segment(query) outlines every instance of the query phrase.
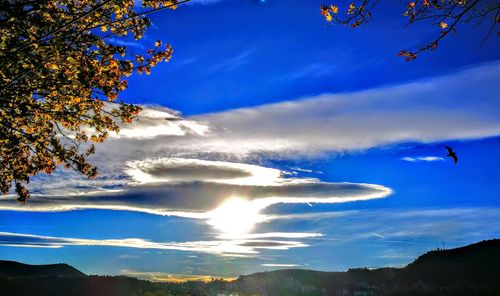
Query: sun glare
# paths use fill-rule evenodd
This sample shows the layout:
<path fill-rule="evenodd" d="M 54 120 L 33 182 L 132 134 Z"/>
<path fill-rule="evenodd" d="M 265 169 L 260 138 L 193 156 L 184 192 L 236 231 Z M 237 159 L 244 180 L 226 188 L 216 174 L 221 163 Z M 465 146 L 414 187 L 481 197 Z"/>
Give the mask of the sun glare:
<path fill-rule="evenodd" d="M 232 235 L 245 234 L 250 232 L 254 228 L 256 224 L 264 220 L 264 216 L 260 214 L 260 208 L 250 201 L 237 197 L 231 197 L 223 203 L 217 208 L 209 212 L 209 217 L 208 224 L 212 226 L 223 234 Z"/>

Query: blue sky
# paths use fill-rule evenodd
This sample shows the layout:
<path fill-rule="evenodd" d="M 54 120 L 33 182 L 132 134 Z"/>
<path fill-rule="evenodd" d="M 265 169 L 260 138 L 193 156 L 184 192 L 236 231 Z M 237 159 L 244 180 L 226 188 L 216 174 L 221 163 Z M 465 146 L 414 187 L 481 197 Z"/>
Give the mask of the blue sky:
<path fill-rule="evenodd" d="M 453 247 L 500 236 L 500 198 L 497 187 L 500 176 L 495 152 L 500 150 L 499 39 L 494 37 L 480 48 L 481 28 L 463 28 L 442 43 L 438 51 L 421 55 L 411 64 L 395 56 L 398 51 L 419 45 L 440 30 L 430 25 L 404 28 L 405 19 L 400 16 L 402 8 L 378 5 L 368 26 L 355 30 L 326 24 L 319 14 L 320 1 L 241 1 L 201 1 L 152 16 L 153 25 L 143 40 L 130 45 L 139 52 L 159 39 L 172 43 L 175 52 L 171 62 L 158 65 L 149 76 L 133 75 L 129 81 L 129 89 L 120 96 L 123 100 L 145 105 L 140 119 L 100 146 L 94 159 L 102 173 L 94 182 L 60 169 L 52 176 L 38 176 L 31 184 L 34 195 L 26 207 L 18 205 L 13 197 L 0 199 L 0 258 L 32 263 L 65 262 L 91 274 L 125 274 L 152 279 L 216 276 L 229 277 L 265 270 L 294 267 L 324 270 L 344 270 L 351 267 L 403 266 L 423 252 L 440 246 Z M 454 147 L 460 158 L 458 166 L 445 156 L 444 144 Z"/>

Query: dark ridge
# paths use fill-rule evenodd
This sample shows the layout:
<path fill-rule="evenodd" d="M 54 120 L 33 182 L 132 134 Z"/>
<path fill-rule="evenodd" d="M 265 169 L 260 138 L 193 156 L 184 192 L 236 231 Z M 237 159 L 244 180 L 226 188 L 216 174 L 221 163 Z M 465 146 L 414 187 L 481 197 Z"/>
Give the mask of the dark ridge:
<path fill-rule="evenodd" d="M 494 239 L 454 249 L 444 250 L 438 249 L 419 256 L 415 261 L 403 268 L 389 268 L 371 269 L 363 268 L 351 269 L 345 272 L 324 272 L 311 270 L 291 269 L 257 273 L 240 277 L 236 280 L 229 282 L 217 280 L 207 283 L 197 282 L 175 283 L 156 283 L 123 276 L 87 276 L 70 266 L 64 264 L 46 265 L 28 265 L 10 261 L 0 261 L 0 295 L 19 296 L 29 295 L 46 296 L 80 295 L 133 296 L 229 295 L 248 296 L 252 295 L 269 296 L 343 296 L 366 295 L 394 296 L 398 295 L 411 296 L 437 295 L 442 296 L 500 296 L 500 239 Z"/>
<path fill-rule="evenodd" d="M 73 267 L 69 265 L 60 263 L 61 264 L 37 265 L 32 265 L 11 261 L 0 260 L 0 277 L 9 278 L 22 278 L 45 277 L 81 277 L 86 276 L 85 274 Z"/>
<path fill-rule="evenodd" d="M 493 239 L 453 249 L 441 249 L 430 251 L 420 256 L 412 263 L 407 266 L 403 269 L 404 276 L 410 278 L 417 278 L 428 281 L 441 282 L 447 282 L 455 280 L 472 280 L 480 282 L 488 282 L 494 280 L 500 281 L 500 239 Z"/>
<path fill-rule="evenodd" d="M 366 295 L 447 295 L 451 296 L 466 295 L 500 295 L 500 239 L 493 239 L 453 249 L 437 249 L 420 256 L 412 263 L 403 268 L 387 268 L 371 269 L 363 268 L 351 269 L 346 272 L 321 272 L 309 270 L 293 269 L 259 273 L 239 277 L 232 285 L 233 291 L 244 292 L 239 295 L 251 295 L 253 291 L 263 295 Z"/>

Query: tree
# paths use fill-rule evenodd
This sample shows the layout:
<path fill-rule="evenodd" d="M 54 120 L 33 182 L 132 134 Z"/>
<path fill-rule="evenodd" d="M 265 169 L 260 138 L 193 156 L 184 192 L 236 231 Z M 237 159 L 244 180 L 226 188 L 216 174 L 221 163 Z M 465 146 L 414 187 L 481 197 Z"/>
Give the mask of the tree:
<path fill-rule="evenodd" d="M 111 38 L 122 38 L 128 34 L 137 39 L 141 38 L 151 23 L 146 14 L 164 9 L 175 9 L 177 5 L 190 0 L 143 0 L 142 8 L 135 6 L 134 0 L 0 0 L 0 186 L 2 194 L 7 194 L 13 186 L 20 202 L 25 202 L 30 196 L 26 186 L 32 176 L 42 173 L 50 174 L 59 165 L 76 170 L 89 178 L 95 178 L 98 170 L 87 159 L 95 150 L 93 143 L 100 143 L 112 132 L 118 132 L 120 123 L 130 123 L 141 109 L 137 106 L 115 102 L 119 93 L 127 87 L 126 77 L 135 72 L 149 74 L 152 67 L 162 61 L 168 61 L 172 54 L 172 47 L 157 40 L 148 51 L 138 54 L 125 46 L 114 45 Z"/>
<path fill-rule="evenodd" d="M 500 3 L 496 0 L 416 0 L 406 5 L 403 15 L 408 17 L 408 24 L 425 21 L 430 23 L 438 28 L 437 36 L 430 41 L 419 47 L 413 50 L 401 50 L 398 55 L 403 57 L 408 61 L 415 60 L 420 53 L 437 48 L 441 40 L 449 35 L 456 32 L 459 25 L 466 23 L 478 26 L 484 22 L 490 22 L 489 28 L 483 42 L 495 31 L 496 24 L 500 22 Z M 372 11 L 378 0 L 363 0 L 350 3 L 343 13 L 339 13 L 339 7 L 335 5 L 321 5 L 321 13 L 325 18 L 327 22 L 331 22 L 356 28 L 368 22 L 372 15 Z"/>

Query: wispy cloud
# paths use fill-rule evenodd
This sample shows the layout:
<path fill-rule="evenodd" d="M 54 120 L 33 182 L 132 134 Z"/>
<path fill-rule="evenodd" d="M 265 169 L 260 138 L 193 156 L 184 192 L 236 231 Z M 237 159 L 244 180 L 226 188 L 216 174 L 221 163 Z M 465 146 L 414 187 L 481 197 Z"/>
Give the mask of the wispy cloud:
<path fill-rule="evenodd" d="M 316 78 L 330 74 L 335 70 L 335 67 L 330 64 L 324 63 L 315 63 L 304 66 L 295 71 L 293 71 L 282 76 L 277 78 L 277 80 L 292 80 L 312 78 Z"/>
<path fill-rule="evenodd" d="M 194 5 L 198 4 L 205 5 L 213 4 L 224 1 L 226 0 L 192 0 L 187 3 L 187 4 Z"/>
<path fill-rule="evenodd" d="M 209 132 L 209 127 L 202 123 L 182 118 L 180 113 L 173 110 L 161 107 L 147 106 L 146 105 L 135 121 L 127 125 L 122 125 L 119 133 L 112 133 L 110 137 L 117 138 L 126 138 L 140 140 L 146 140 L 158 137 L 197 135 L 198 136 L 202 136 Z"/>
<path fill-rule="evenodd" d="M 310 267 L 316 269 L 323 267 L 324 256 L 335 255 L 329 258 L 335 261 L 334 269 L 345 269 L 355 266 L 381 267 L 386 266 L 403 266 L 409 263 L 418 256 L 437 247 L 454 248 L 483 240 L 496 238 L 500 236 L 500 207 L 471 207 L 429 208 L 424 207 L 406 208 L 392 208 L 366 209 L 354 211 L 306 213 L 304 217 L 300 214 L 293 214 L 293 222 L 312 229 L 320 229 L 325 236 L 310 239 L 315 242 L 310 244 L 309 254 L 322 253 L 317 262 L 307 261 Z M 275 220 L 268 226 L 278 228 L 289 226 L 289 220 Z M 362 254 L 371 254 L 366 257 Z M 329 249 L 325 254 L 324 249 Z"/>
<path fill-rule="evenodd" d="M 330 183 L 311 180 L 304 181 L 299 179 L 283 181 L 283 184 L 267 185 L 241 185 L 212 182 L 169 182 L 131 187 L 124 187 L 123 191 L 116 193 L 87 194 L 78 196 L 57 196 L 41 195 L 33 197 L 26 206 L 21 206 L 9 199 L 0 199 L 0 209 L 24 211 L 65 211 L 83 209 L 103 209 L 112 210 L 135 211 L 158 215 L 168 215 L 202 220 L 223 233 L 234 234 L 251 231 L 256 224 L 273 219 L 273 215 L 262 214 L 263 210 L 272 205 L 282 203 L 339 203 L 365 200 L 385 197 L 392 193 L 390 189 L 379 185 L 347 183 Z"/>
<path fill-rule="evenodd" d="M 141 256 L 137 255 L 129 254 L 124 254 L 117 256 L 122 259 L 141 259 Z"/>
<path fill-rule="evenodd" d="M 497 78 L 500 74 L 500 62 L 495 62 L 448 75 L 395 86 L 342 94 L 329 94 L 298 100 L 184 118 L 181 114 L 166 108 L 146 107 L 138 122 L 122 128 L 122 132 L 98 147 L 98 152 L 92 160 L 100 166 L 100 178 L 90 181 L 65 171 L 56 170 L 57 177 L 40 177 L 44 182 L 31 181 L 33 196 L 27 206 L 20 206 L 11 199 L 0 199 L 0 209 L 32 211 L 64 211 L 80 209 L 103 209 L 137 211 L 159 215 L 172 215 L 203 220 L 216 228 L 227 224 L 220 213 L 241 214 L 253 222 L 238 227 L 249 229 L 255 224 L 280 217 L 262 214 L 262 209 L 278 203 L 336 203 L 357 201 L 387 197 L 392 189 L 380 185 L 326 182 L 313 178 L 299 178 L 284 171 L 258 164 L 269 158 L 291 159 L 317 156 L 327 152 L 364 149 L 408 141 L 428 142 L 455 139 L 472 139 L 500 134 L 500 110 L 488 106 L 498 104 L 500 97 Z M 238 60 L 244 60 L 251 52 L 239 55 Z M 483 104 L 477 104 L 470 97 L 480 98 Z M 449 108 L 459 102 L 462 108 Z M 77 199 L 68 193 L 80 193 Z M 242 207 L 245 212 L 235 212 Z"/>
<path fill-rule="evenodd" d="M 145 49 L 145 46 L 139 42 L 134 41 L 120 40 L 122 39 L 109 38 L 108 41 L 113 44 L 123 46 L 135 47 L 141 49 Z"/>
<path fill-rule="evenodd" d="M 371 232 L 373 233 L 369 233 L 372 235 L 376 237 L 385 239 L 385 236 L 381 235 L 377 233 Z"/>
<path fill-rule="evenodd" d="M 306 169 L 297 167 L 288 167 L 290 170 L 298 172 L 312 173 L 317 174 L 323 174 L 323 172 L 315 170 L 310 169 Z"/>
<path fill-rule="evenodd" d="M 274 232 L 270 233 L 255 233 L 251 234 L 229 235 L 220 235 L 216 238 L 223 239 L 252 239 L 273 238 L 284 238 L 295 239 L 312 238 L 323 237 L 325 234 L 317 233 L 300 233 L 280 232 Z"/>
<path fill-rule="evenodd" d="M 205 151 L 213 151 L 254 155 L 260 153 L 280 154 L 284 157 L 315 155 L 326 151 L 357 150 L 407 141 L 430 142 L 457 139 L 471 139 L 492 136 L 500 134 L 500 115 L 498 109 L 487 107 L 499 103 L 500 93 L 497 86 L 497 78 L 500 74 L 500 62 L 489 64 L 444 76 L 393 86 L 342 94 L 328 94 L 296 100 L 193 117 L 191 119 L 207 122 L 213 132 L 212 140 L 200 143 Z M 478 104 L 472 98 L 480 99 L 483 104 Z M 459 103 L 462 108 L 452 108 Z"/>
<path fill-rule="evenodd" d="M 268 267 L 286 267 L 284 268 L 291 267 L 299 267 L 303 265 L 297 264 L 282 264 L 278 263 L 274 264 L 274 263 L 272 264 L 261 264 L 261 266 Z"/>
<path fill-rule="evenodd" d="M 433 162 L 442 161 L 446 160 L 442 157 L 434 156 L 417 156 L 413 157 L 405 157 L 401 158 L 401 160 L 409 162 Z"/>
<path fill-rule="evenodd" d="M 342 240 L 366 240 L 397 244 L 404 243 L 417 243 L 423 240 L 435 242 L 441 244 L 442 241 L 452 241 L 460 244 L 473 242 L 488 237 L 495 237 L 499 235 L 500 224 L 496 218 L 500 213 L 500 208 L 478 208 L 436 208 L 390 209 L 362 210 L 352 214 L 341 216 L 337 219 L 335 228 L 322 229 L 330 236 L 337 237 Z M 324 213 L 317 213 L 319 218 L 328 221 Z"/>
<path fill-rule="evenodd" d="M 284 179 L 280 170 L 250 164 L 216 161 L 212 161 L 196 159 L 178 158 L 159 158 L 157 159 L 148 159 L 140 161 L 128 162 L 129 167 L 126 171 L 133 179 L 142 184 L 149 183 L 190 182 L 201 181 L 240 185 L 258 185 L 262 186 L 269 185 L 278 185 L 294 180 L 292 179 Z"/>
<path fill-rule="evenodd" d="M 0 246 L 30 247 L 37 248 L 59 248 L 71 246 L 88 246 L 117 247 L 141 249 L 151 249 L 181 251 L 204 253 L 226 256 L 234 256 L 238 257 L 245 256 L 252 256 L 259 254 L 259 250 L 287 250 L 293 248 L 307 247 L 309 245 L 303 242 L 290 240 L 252 239 L 230 240 L 197 241 L 177 242 L 155 242 L 138 238 L 112 239 L 90 239 L 59 237 L 45 236 L 27 234 L 4 232 L 0 232 Z"/>
<path fill-rule="evenodd" d="M 172 66 L 182 67 L 185 66 L 191 65 L 195 63 L 200 60 L 200 56 L 193 56 L 191 57 L 178 60 L 171 60 Z"/>
<path fill-rule="evenodd" d="M 213 65 L 207 69 L 207 73 L 212 73 L 224 71 L 224 72 L 228 71 L 232 71 L 248 63 L 249 63 L 250 56 L 253 54 L 253 50 L 249 50 L 242 52 L 232 57 L 230 57 L 217 63 Z"/>

